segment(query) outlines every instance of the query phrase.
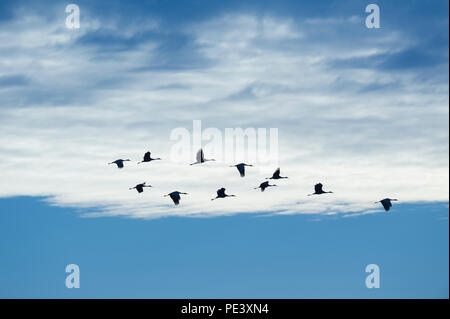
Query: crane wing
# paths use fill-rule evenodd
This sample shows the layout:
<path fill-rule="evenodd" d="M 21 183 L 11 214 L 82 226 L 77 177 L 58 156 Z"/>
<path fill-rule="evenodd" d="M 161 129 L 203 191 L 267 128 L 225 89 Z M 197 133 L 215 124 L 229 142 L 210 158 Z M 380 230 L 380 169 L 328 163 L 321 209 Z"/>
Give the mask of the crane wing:
<path fill-rule="evenodd" d="M 278 169 L 273 173 L 273 178 L 277 179 L 278 178 L 280 177 L 280 168 L 276 168 Z"/>
<path fill-rule="evenodd" d="M 245 175 L 245 166 L 243 165 L 240 165 L 236 166 L 239 172 L 241 177 L 244 177 Z"/>
<path fill-rule="evenodd" d="M 217 193 L 218 197 L 223 197 L 225 194 L 225 188 L 220 188 L 222 189 L 217 190 Z"/>
<path fill-rule="evenodd" d="M 204 154 L 202 149 L 201 149 L 197 152 L 196 159 L 198 163 L 203 163 L 204 161 Z"/>
<path fill-rule="evenodd" d="M 171 193 L 170 196 L 173 201 L 175 205 L 179 205 L 180 197 L 180 195 L 176 193 Z"/>
<path fill-rule="evenodd" d="M 323 185 L 321 183 L 317 183 L 319 184 L 316 184 L 314 188 L 315 188 L 315 193 L 321 193 L 323 191 L 322 187 L 323 189 Z"/>
<path fill-rule="evenodd" d="M 391 206 L 392 208 L 392 203 L 388 200 L 382 200 L 381 203 L 383 206 L 385 210 L 385 211 L 389 211 L 390 209 Z"/>

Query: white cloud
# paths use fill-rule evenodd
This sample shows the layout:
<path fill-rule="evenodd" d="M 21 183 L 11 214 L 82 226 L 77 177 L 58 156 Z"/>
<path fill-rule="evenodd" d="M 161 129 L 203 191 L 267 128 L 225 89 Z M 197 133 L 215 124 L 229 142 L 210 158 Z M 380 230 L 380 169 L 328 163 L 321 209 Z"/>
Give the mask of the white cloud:
<path fill-rule="evenodd" d="M 312 18 L 306 19 L 304 23 L 306 24 L 315 25 L 328 25 L 341 24 L 354 23 L 352 24 L 360 23 L 360 24 L 364 22 L 364 21 L 361 17 L 357 16 L 351 16 L 347 18 Z"/>
<path fill-rule="evenodd" d="M 139 29 L 118 27 L 111 22 L 104 26 L 99 21 L 90 23 L 76 35 L 54 23 L 40 24 L 26 18 L 13 36 L 9 30 L 18 28 L 14 21 L 0 35 L 0 75 L 25 74 L 32 84 L 21 87 L 0 87 L 0 96 L 4 105 L 0 110 L 0 143 L 2 180 L 0 196 L 30 195 L 47 196 L 52 204 L 87 208 L 88 216 L 123 215 L 135 218 L 153 218 L 167 216 L 214 216 L 238 213 L 273 212 L 280 214 L 356 214 L 382 211 L 373 202 L 388 196 L 398 198 L 403 202 L 426 201 L 448 201 L 448 84 L 417 81 L 418 73 L 381 70 L 332 68 L 329 63 L 337 58 L 369 57 L 378 54 L 398 50 L 393 33 L 386 33 L 371 45 L 344 47 L 333 41 L 323 42 L 320 52 L 308 36 L 307 30 L 287 19 L 241 15 L 227 15 L 221 18 L 193 25 L 185 31 L 196 45 L 201 58 L 206 58 L 210 65 L 200 68 L 171 69 L 167 68 L 145 70 L 148 65 L 158 66 L 160 42 L 147 39 L 128 49 L 111 52 L 93 49 L 76 41 L 90 32 L 118 30 L 120 37 L 131 39 Z M 255 189 L 273 170 L 248 169 L 247 178 L 240 178 L 236 170 L 221 162 L 208 163 L 199 167 L 179 164 L 170 162 L 170 130 L 182 126 L 190 128 L 194 119 L 201 119 L 204 127 L 262 127 L 279 129 L 280 166 L 289 179 L 275 182 L 279 185 L 262 193 Z M 317 181 L 336 193 L 317 197 L 306 197 Z M 187 192 L 178 208 L 161 196 L 175 190 Z M 164 161 L 135 165 L 147 149 Z M 238 197 L 210 202 L 220 186 Z M 154 186 L 140 195 L 127 189 L 144 180 Z M 118 158 L 133 159 L 122 171 L 105 164 Z M 360 92 L 364 87 L 375 85 L 396 85 L 395 89 Z M 146 30 L 160 31 L 157 23 L 151 22 Z"/>

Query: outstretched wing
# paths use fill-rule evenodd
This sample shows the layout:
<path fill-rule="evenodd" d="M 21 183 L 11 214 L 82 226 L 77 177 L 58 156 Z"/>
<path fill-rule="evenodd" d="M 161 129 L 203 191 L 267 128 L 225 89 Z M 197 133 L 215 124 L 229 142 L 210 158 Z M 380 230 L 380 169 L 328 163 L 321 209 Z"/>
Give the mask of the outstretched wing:
<path fill-rule="evenodd" d="M 217 190 L 217 193 L 218 197 L 224 197 L 225 195 L 225 188 L 220 188 L 222 189 Z"/>
<path fill-rule="evenodd" d="M 202 149 L 201 149 L 197 152 L 196 159 L 198 163 L 203 163 L 204 161 L 204 154 Z"/>
<path fill-rule="evenodd" d="M 181 196 L 177 193 L 171 193 L 170 196 L 173 201 L 175 205 L 179 205 L 180 197 Z"/>
<path fill-rule="evenodd" d="M 315 193 L 321 193 L 323 191 L 322 187 L 323 189 L 323 185 L 321 183 L 317 183 L 319 184 L 316 184 L 314 188 L 315 188 Z"/>
<path fill-rule="evenodd" d="M 149 151 L 144 154 L 144 159 L 143 157 L 144 161 L 150 161 L 151 157 L 151 153 Z"/>
<path fill-rule="evenodd" d="M 273 177 L 274 179 L 278 179 L 280 176 L 280 168 L 277 168 L 275 172 L 273 173 Z"/>
<path fill-rule="evenodd" d="M 243 165 L 240 165 L 236 166 L 239 172 L 241 177 L 244 177 L 245 175 L 245 166 Z"/>
<path fill-rule="evenodd" d="M 390 209 L 391 206 L 392 208 L 392 203 L 388 200 L 384 199 L 386 200 L 382 200 L 381 203 L 383 206 L 385 210 L 385 211 L 389 211 Z"/>
<path fill-rule="evenodd" d="M 260 186 L 262 192 L 268 187 L 269 183 L 268 181 L 261 183 Z"/>

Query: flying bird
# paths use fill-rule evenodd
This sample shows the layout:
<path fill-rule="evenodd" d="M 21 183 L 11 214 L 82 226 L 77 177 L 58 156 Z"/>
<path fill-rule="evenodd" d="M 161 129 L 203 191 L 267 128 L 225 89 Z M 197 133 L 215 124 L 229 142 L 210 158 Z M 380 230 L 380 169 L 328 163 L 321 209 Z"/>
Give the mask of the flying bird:
<path fill-rule="evenodd" d="M 232 167 L 236 167 L 239 172 L 241 177 L 244 177 L 245 175 L 245 166 L 248 166 L 253 167 L 253 165 L 251 165 L 243 163 L 239 163 L 239 164 L 229 166 Z"/>
<path fill-rule="evenodd" d="M 169 196 L 170 196 L 170 197 L 173 201 L 175 205 L 179 205 L 180 198 L 181 200 L 180 194 L 186 194 L 187 196 L 187 193 L 175 191 L 173 192 L 172 192 L 166 195 L 164 195 L 164 197 Z"/>
<path fill-rule="evenodd" d="M 148 150 L 144 155 L 143 159 L 140 163 L 139 161 L 138 164 L 145 162 L 150 162 L 154 160 L 161 160 L 161 158 L 151 158 L 151 154 Z"/>
<path fill-rule="evenodd" d="M 131 188 L 129 188 L 130 190 L 135 189 L 136 189 L 138 193 L 142 193 L 145 186 L 146 187 L 153 187 L 150 185 L 146 185 L 146 182 L 140 184 L 138 184 L 135 186 Z"/>
<path fill-rule="evenodd" d="M 233 197 L 237 196 L 235 195 L 229 195 L 225 194 L 225 190 L 227 189 L 224 188 L 219 188 L 221 189 L 217 190 L 217 196 L 214 198 L 210 200 L 214 200 L 218 198 Z"/>
<path fill-rule="evenodd" d="M 270 185 L 268 181 L 266 181 L 262 183 L 259 186 L 254 188 L 255 189 L 256 189 L 260 188 L 262 193 L 263 191 L 264 193 L 264 191 L 267 187 L 271 187 L 276 186 L 278 185 Z"/>
<path fill-rule="evenodd" d="M 398 201 L 398 199 L 394 199 L 386 198 L 380 201 L 374 202 L 376 203 L 380 202 L 383 206 L 385 210 L 385 211 L 389 211 L 392 206 L 392 201 Z"/>
<path fill-rule="evenodd" d="M 108 163 L 108 165 L 112 164 L 116 164 L 119 169 L 123 168 L 124 166 L 124 162 L 126 161 L 130 161 L 130 159 L 119 159 L 110 163 Z"/>
<path fill-rule="evenodd" d="M 320 183 L 319 183 L 314 186 L 315 192 L 311 194 L 308 194 L 308 196 L 314 195 L 318 195 L 328 193 L 334 193 L 331 191 L 323 191 L 323 185 Z"/>
<path fill-rule="evenodd" d="M 277 168 L 275 172 L 273 173 L 272 177 L 268 178 L 265 179 L 285 179 L 289 177 L 286 177 L 280 176 L 280 168 Z"/>
<path fill-rule="evenodd" d="M 196 157 L 196 162 L 195 162 L 189 165 L 191 165 L 200 164 L 205 162 L 208 161 L 216 161 L 213 159 L 206 159 L 204 158 L 204 154 L 202 149 L 201 149 L 197 152 Z"/>

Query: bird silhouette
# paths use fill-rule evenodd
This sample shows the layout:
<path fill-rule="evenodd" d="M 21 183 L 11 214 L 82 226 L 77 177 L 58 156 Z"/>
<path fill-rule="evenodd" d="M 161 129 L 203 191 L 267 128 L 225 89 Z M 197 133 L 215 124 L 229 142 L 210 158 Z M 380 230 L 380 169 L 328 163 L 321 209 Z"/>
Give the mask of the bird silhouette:
<path fill-rule="evenodd" d="M 191 165 L 200 164 L 205 162 L 208 161 L 216 161 L 213 159 L 206 159 L 204 158 L 204 154 L 202 149 L 201 149 L 197 152 L 196 157 L 196 162 L 195 162 L 189 165 Z"/>
<path fill-rule="evenodd" d="M 153 187 L 150 185 L 146 185 L 146 182 L 145 182 L 138 184 L 135 186 L 131 188 L 129 188 L 130 190 L 135 189 L 136 189 L 138 193 L 142 193 L 145 186 L 146 187 Z"/>
<path fill-rule="evenodd" d="M 289 177 L 286 177 L 280 176 L 280 168 L 277 168 L 275 172 L 273 173 L 272 177 L 268 178 L 265 179 L 285 179 Z"/>
<path fill-rule="evenodd" d="M 225 188 L 221 188 L 217 190 L 217 196 L 215 198 L 211 199 L 211 201 L 219 198 L 231 197 L 235 197 L 237 195 L 229 195 L 225 194 L 225 190 L 226 190 Z"/>
<path fill-rule="evenodd" d="M 187 193 L 177 191 L 173 191 L 175 192 L 172 192 L 166 195 L 164 195 L 164 197 L 169 196 L 170 196 L 170 197 L 173 201 L 175 205 L 179 205 L 180 198 L 181 200 L 180 194 L 186 194 L 187 196 Z"/>
<path fill-rule="evenodd" d="M 130 159 L 119 159 L 110 163 L 108 163 L 108 165 L 112 164 L 116 164 L 119 169 L 123 168 L 124 166 L 124 162 L 126 161 L 130 161 Z"/>
<path fill-rule="evenodd" d="M 376 203 L 380 202 L 384 208 L 386 210 L 384 211 L 389 211 L 392 206 L 392 201 L 398 201 L 398 199 L 394 199 L 386 198 L 380 201 L 379 201 L 374 202 Z"/>
<path fill-rule="evenodd" d="M 151 154 L 148 150 L 144 155 L 143 159 L 140 163 L 139 161 L 138 164 L 145 162 L 150 162 L 154 160 L 161 160 L 161 158 L 151 158 Z"/>
<path fill-rule="evenodd" d="M 229 166 L 232 167 L 236 167 L 239 172 L 241 177 L 244 177 L 245 175 L 245 166 L 248 166 L 253 167 L 253 165 L 251 165 L 243 163 L 239 163 L 239 164 Z"/>
<path fill-rule="evenodd" d="M 259 186 L 254 188 L 255 189 L 256 189 L 260 188 L 262 193 L 263 191 L 264 193 L 264 190 L 268 187 L 273 187 L 278 185 L 270 185 L 268 181 L 266 181 L 262 183 Z"/>
<path fill-rule="evenodd" d="M 328 193 L 334 193 L 331 191 L 323 191 L 323 185 L 320 183 L 319 183 L 314 186 L 315 190 L 315 192 L 311 194 L 308 194 L 308 196 L 314 195 L 318 195 Z"/>

